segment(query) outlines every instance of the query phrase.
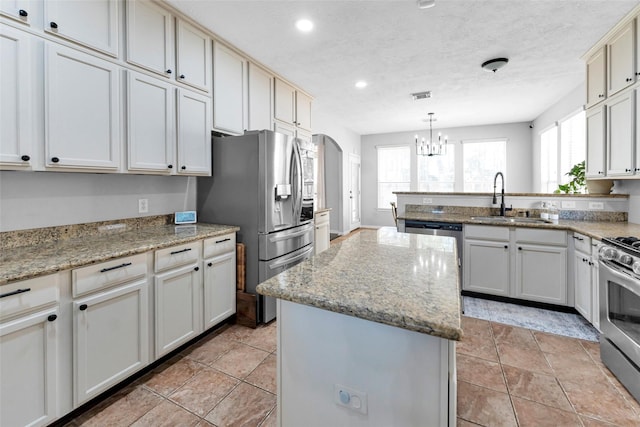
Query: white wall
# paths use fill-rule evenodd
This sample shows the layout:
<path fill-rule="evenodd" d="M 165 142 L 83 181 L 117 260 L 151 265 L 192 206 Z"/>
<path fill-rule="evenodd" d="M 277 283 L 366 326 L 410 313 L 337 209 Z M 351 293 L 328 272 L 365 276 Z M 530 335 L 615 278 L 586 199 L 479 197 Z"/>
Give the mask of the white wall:
<path fill-rule="evenodd" d="M 183 210 L 194 210 L 196 206 L 195 177 L 128 175 L 77 173 L 0 171 L 0 231 L 6 231 L 73 224 L 165 214 Z M 145 214 L 138 214 L 138 201 L 141 197 L 149 200 L 149 212 Z"/>
<path fill-rule="evenodd" d="M 531 133 L 528 123 L 506 124 L 466 127 L 437 130 L 449 136 L 449 141 L 456 141 L 472 139 L 507 138 L 507 164 L 505 188 L 507 192 L 531 192 L 532 163 L 531 156 Z M 412 165 L 418 163 L 415 159 L 414 140 L 415 131 L 398 133 L 367 135 L 362 136 L 362 225 L 367 226 L 393 226 L 393 221 L 390 209 L 377 209 L 377 158 L 376 145 L 411 145 Z M 487 192 L 493 191 L 488 187 Z"/>

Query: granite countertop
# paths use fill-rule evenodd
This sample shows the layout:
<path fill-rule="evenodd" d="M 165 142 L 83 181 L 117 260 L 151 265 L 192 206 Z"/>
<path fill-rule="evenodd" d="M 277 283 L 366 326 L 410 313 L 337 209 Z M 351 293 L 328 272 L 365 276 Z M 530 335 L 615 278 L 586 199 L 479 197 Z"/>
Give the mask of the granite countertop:
<path fill-rule="evenodd" d="M 329 249 L 260 284 L 256 290 L 262 294 L 372 321 L 453 340 L 462 339 L 460 295 L 455 239 L 451 237 L 431 236 L 401 233 L 390 227 L 384 227 L 378 230 L 364 230 L 341 242 L 332 244 Z"/>
<path fill-rule="evenodd" d="M 409 212 L 398 217 L 398 219 L 407 220 L 435 221 L 467 224 L 488 225 L 515 227 L 521 227 L 545 229 L 553 229 L 573 231 L 587 235 L 593 238 L 600 239 L 605 237 L 628 236 L 640 236 L 640 224 L 624 222 L 591 221 L 569 220 L 559 220 L 557 224 L 545 222 L 527 223 L 517 223 L 503 222 L 498 220 L 494 221 L 486 219 L 480 220 L 476 219 L 472 219 L 472 216 L 461 214 Z"/>
<path fill-rule="evenodd" d="M 165 225 L 118 232 L 108 232 L 83 238 L 77 238 L 27 246 L 4 249 L 0 255 L 0 285 L 19 280 L 23 280 L 125 256 L 142 253 L 161 248 L 217 236 L 238 231 L 238 227 L 234 226 L 207 224 L 198 224 L 191 226 L 181 226 L 177 231 L 175 225 Z"/>

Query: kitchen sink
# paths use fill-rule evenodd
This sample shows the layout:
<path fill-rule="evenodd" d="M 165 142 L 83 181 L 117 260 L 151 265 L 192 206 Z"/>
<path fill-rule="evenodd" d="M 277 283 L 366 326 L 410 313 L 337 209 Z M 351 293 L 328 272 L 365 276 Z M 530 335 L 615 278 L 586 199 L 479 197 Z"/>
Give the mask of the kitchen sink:
<path fill-rule="evenodd" d="M 547 223 L 548 221 L 541 218 L 516 217 L 515 217 L 491 216 L 478 216 L 470 218 L 474 220 L 495 222 L 514 223 Z"/>

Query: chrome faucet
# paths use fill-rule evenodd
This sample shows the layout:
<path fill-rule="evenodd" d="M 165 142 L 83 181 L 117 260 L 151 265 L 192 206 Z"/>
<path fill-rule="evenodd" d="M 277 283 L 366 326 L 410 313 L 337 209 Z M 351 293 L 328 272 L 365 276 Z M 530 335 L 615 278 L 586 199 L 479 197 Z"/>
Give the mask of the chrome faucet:
<path fill-rule="evenodd" d="M 505 216 L 506 212 L 506 211 L 510 211 L 513 209 L 512 207 L 508 208 L 505 207 L 504 197 L 505 193 L 504 186 L 504 177 L 502 173 L 503 172 L 497 172 L 494 178 L 494 189 L 492 202 L 493 204 L 497 204 L 496 188 L 497 188 L 496 184 L 498 176 L 500 176 L 502 184 L 501 195 L 500 212 L 500 216 Z"/>

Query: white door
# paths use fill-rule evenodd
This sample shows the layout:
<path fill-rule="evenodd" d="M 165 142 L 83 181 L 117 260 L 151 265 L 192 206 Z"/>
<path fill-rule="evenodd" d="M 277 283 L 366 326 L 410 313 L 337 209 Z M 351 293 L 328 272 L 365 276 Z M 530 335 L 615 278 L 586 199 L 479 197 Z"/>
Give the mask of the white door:
<path fill-rule="evenodd" d="M 53 308 L 0 324 L 0 370 L 2 377 L 0 384 L 0 426 L 39 426 L 48 424 L 57 418 L 58 372 L 58 308 Z"/>
<path fill-rule="evenodd" d="M 593 56 L 588 59 L 587 64 L 587 107 L 591 107 L 596 104 L 604 100 L 606 96 L 606 75 L 605 52 L 604 47 L 596 52 Z"/>
<path fill-rule="evenodd" d="M 45 30 L 50 33 L 55 34 L 110 55 L 118 57 L 119 23 L 119 1 L 109 0 L 76 1 L 70 0 L 48 0 L 44 2 L 45 8 Z"/>
<path fill-rule="evenodd" d="M 310 132 L 312 131 L 311 118 L 311 113 L 312 99 L 304 93 L 297 91 L 296 94 L 296 125 L 300 128 L 304 129 Z"/>
<path fill-rule="evenodd" d="M 518 244 L 516 251 L 516 267 L 515 292 L 514 297 L 532 301 L 544 302 L 561 305 L 567 305 L 567 248 L 547 246 Z"/>
<path fill-rule="evenodd" d="M 211 102 L 210 98 L 185 89 L 178 89 L 177 134 L 178 158 L 177 165 L 179 174 L 192 175 L 211 175 Z"/>
<path fill-rule="evenodd" d="M 76 167 L 106 169 L 118 169 L 120 161 L 119 154 L 120 141 L 119 112 L 120 100 L 119 67 L 114 64 L 69 48 L 50 43 L 46 47 L 45 96 L 45 137 L 46 167 Z"/>
<path fill-rule="evenodd" d="M 79 405 L 126 378 L 149 363 L 149 341 L 147 281 L 141 280 L 98 294 L 73 301 L 74 336 L 74 407 Z"/>
<path fill-rule="evenodd" d="M 9 165 L 17 167 L 30 167 L 33 161 L 31 128 L 33 128 L 33 107 L 30 100 L 33 83 L 30 64 L 30 54 L 32 46 L 32 39 L 28 34 L 0 23 L 0 76 L 3 76 L 0 80 L 0 165 Z"/>
<path fill-rule="evenodd" d="M 350 230 L 353 230 L 361 226 L 361 181 L 360 183 L 361 174 L 360 168 L 361 168 L 360 156 L 353 154 L 349 154 L 349 175 L 350 179 L 349 184 L 349 202 L 350 208 L 349 212 L 350 218 Z"/>
<path fill-rule="evenodd" d="M 274 100 L 275 107 L 274 114 L 275 119 L 277 119 L 289 124 L 295 125 L 295 120 L 296 92 L 295 88 L 287 83 L 276 77 L 275 79 Z"/>
<path fill-rule="evenodd" d="M 510 259 L 509 242 L 491 241 L 485 241 L 465 239 L 464 245 L 463 270 L 463 289 L 473 291 L 494 295 L 509 296 Z"/>
<path fill-rule="evenodd" d="M 635 91 L 631 90 L 620 94 L 606 101 L 606 118 L 607 122 L 606 131 L 606 138 L 607 154 L 606 159 L 608 176 L 631 175 L 634 173 L 634 131 L 635 123 L 634 100 Z"/>
<path fill-rule="evenodd" d="M 127 62 L 134 64 L 172 79 L 174 74 L 174 29 L 173 16 L 166 10 L 149 0 L 127 0 L 126 16 L 127 34 Z"/>
<path fill-rule="evenodd" d="M 185 83 L 202 90 L 210 92 L 211 70 L 211 50 L 209 37 L 203 32 L 182 20 L 177 20 L 177 53 L 176 76 L 178 81 Z"/>
<path fill-rule="evenodd" d="M 245 79 L 246 59 L 228 47 L 218 42 L 214 42 L 213 67 L 213 104 L 214 108 L 213 117 L 213 127 L 218 130 L 238 134 L 243 134 L 245 127 L 244 123 L 245 97 Z"/>
<path fill-rule="evenodd" d="M 127 119 L 128 170 L 155 171 L 169 173 L 175 168 L 174 161 L 176 143 L 175 126 L 175 87 L 165 81 L 131 71 L 127 71 Z"/>
<path fill-rule="evenodd" d="M 212 327 L 231 316 L 236 312 L 236 255 L 234 251 L 204 261 L 204 330 Z"/>
<path fill-rule="evenodd" d="M 576 309 L 583 317 L 589 321 L 592 321 L 592 281 L 591 276 L 592 272 L 591 259 L 590 255 L 586 255 L 580 252 L 576 251 L 574 255 L 574 274 L 575 298 L 574 305 Z"/>
<path fill-rule="evenodd" d="M 271 129 L 273 121 L 273 75 L 259 66 L 249 62 L 248 67 L 248 130 L 254 130 Z"/>
<path fill-rule="evenodd" d="M 158 358 L 198 335 L 202 330 L 200 319 L 202 315 L 200 307 L 202 299 L 201 275 L 197 266 L 194 264 L 172 270 L 155 276 L 155 358 Z"/>
<path fill-rule="evenodd" d="M 596 177 L 605 177 L 605 120 L 604 107 L 597 107 L 587 112 L 586 117 L 586 125 L 587 153 L 585 174 L 587 178 Z"/>

